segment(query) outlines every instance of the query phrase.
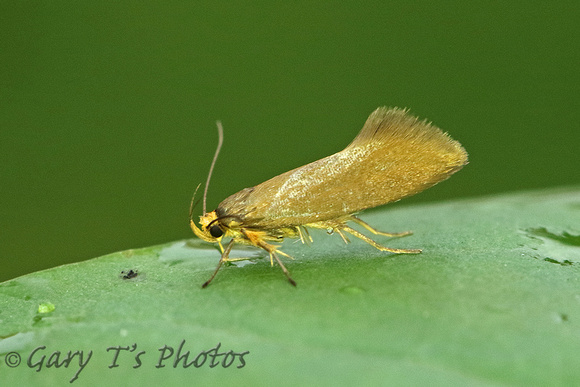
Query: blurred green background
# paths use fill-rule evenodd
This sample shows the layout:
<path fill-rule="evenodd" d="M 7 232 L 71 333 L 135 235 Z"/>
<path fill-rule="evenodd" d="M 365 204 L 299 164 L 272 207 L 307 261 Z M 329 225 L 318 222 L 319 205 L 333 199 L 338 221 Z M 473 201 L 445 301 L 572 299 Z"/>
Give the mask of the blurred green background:
<path fill-rule="evenodd" d="M 580 183 L 578 152 L 580 148 L 579 1 L 480 2 L 446 1 L 304 2 L 254 2 L 124 1 L 120 2 L 20 1 L 0 3 L 0 281 L 63 263 L 78 261 L 118 250 L 146 246 L 192 236 L 187 223 L 189 201 L 197 183 L 204 182 L 217 141 L 215 119 L 224 121 L 225 142 L 209 192 L 208 207 L 213 208 L 228 195 L 278 174 L 340 150 L 353 139 L 372 110 L 381 105 L 409 107 L 413 113 L 434 122 L 464 144 L 470 155 L 470 164 L 450 180 L 402 204 Z"/>

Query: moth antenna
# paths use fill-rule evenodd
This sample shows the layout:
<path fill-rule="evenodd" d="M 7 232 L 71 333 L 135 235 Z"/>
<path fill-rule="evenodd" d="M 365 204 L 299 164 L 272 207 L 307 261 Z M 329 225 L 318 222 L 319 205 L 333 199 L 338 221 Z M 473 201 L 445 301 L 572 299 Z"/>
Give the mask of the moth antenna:
<path fill-rule="evenodd" d="M 214 157 L 210 167 L 204 191 L 203 198 L 203 214 L 206 214 L 206 201 L 208 189 L 209 184 L 213 170 L 223 142 L 223 127 L 221 121 L 217 120 L 216 123 L 218 131 L 218 143 Z"/>
<path fill-rule="evenodd" d="M 201 198 L 196 201 L 194 205 L 194 201 L 198 190 L 201 185 L 201 182 L 196 188 L 196 190 L 195 190 L 190 204 L 189 217 L 190 220 L 193 220 L 193 212 L 194 208 L 198 205 Z"/>

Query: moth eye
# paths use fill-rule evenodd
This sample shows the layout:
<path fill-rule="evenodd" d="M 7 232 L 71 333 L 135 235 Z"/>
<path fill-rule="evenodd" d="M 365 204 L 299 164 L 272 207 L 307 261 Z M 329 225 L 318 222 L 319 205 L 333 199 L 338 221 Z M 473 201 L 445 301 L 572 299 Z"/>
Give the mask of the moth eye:
<path fill-rule="evenodd" d="M 214 225 L 210 227 L 209 231 L 212 237 L 217 238 L 221 237 L 223 234 L 223 232 L 221 228 L 217 225 Z"/>

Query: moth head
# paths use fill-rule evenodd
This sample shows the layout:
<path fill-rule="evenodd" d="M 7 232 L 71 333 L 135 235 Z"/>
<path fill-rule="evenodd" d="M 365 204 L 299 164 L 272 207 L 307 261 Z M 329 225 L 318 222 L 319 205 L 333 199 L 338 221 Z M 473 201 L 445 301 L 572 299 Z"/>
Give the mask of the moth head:
<path fill-rule="evenodd" d="M 190 221 L 190 225 L 195 235 L 201 239 L 205 241 L 214 243 L 219 242 L 225 233 L 225 231 L 223 227 L 220 223 L 217 216 L 216 211 L 213 211 L 200 216 L 200 220 L 199 222 L 200 226 L 199 228 L 191 218 Z"/>

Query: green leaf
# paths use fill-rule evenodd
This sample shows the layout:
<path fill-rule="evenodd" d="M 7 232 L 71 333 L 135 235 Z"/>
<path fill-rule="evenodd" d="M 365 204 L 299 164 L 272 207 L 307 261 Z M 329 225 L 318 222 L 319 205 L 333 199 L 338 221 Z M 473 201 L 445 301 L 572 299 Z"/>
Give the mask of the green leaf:
<path fill-rule="evenodd" d="M 208 288 L 201 290 L 201 284 L 210 277 L 219 259 L 218 250 L 196 239 L 147 248 L 125 251 L 20 277 L 0 284 L 0 379 L 7 385 L 43 385 L 71 381 L 83 385 L 142 385 L 144 380 L 151 384 L 290 385 L 381 385 L 385 384 L 474 385 L 508 384 L 571 385 L 580 379 L 580 188 L 567 189 L 530 192 L 407 207 L 394 206 L 361 215 L 364 220 L 384 231 L 414 230 L 413 236 L 395 239 L 373 236 L 380 243 L 395 248 L 424 248 L 420 255 L 395 255 L 383 253 L 358 240 L 345 246 L 340 237 L 313 230 L 313 244 L 309 247 L 288 239 L 281 249 L 297 259 L 284 261 L 299 286 L 291 287 L 278 267 L 270 267 L 269 259 L 257 249 L 235 249 L 231 256 L 255 257 L 223 268 Z M 68 364 L 63 362 L 69 352 L 82 351 L 86 366 L 79 372 L 79 353 Z"/>

